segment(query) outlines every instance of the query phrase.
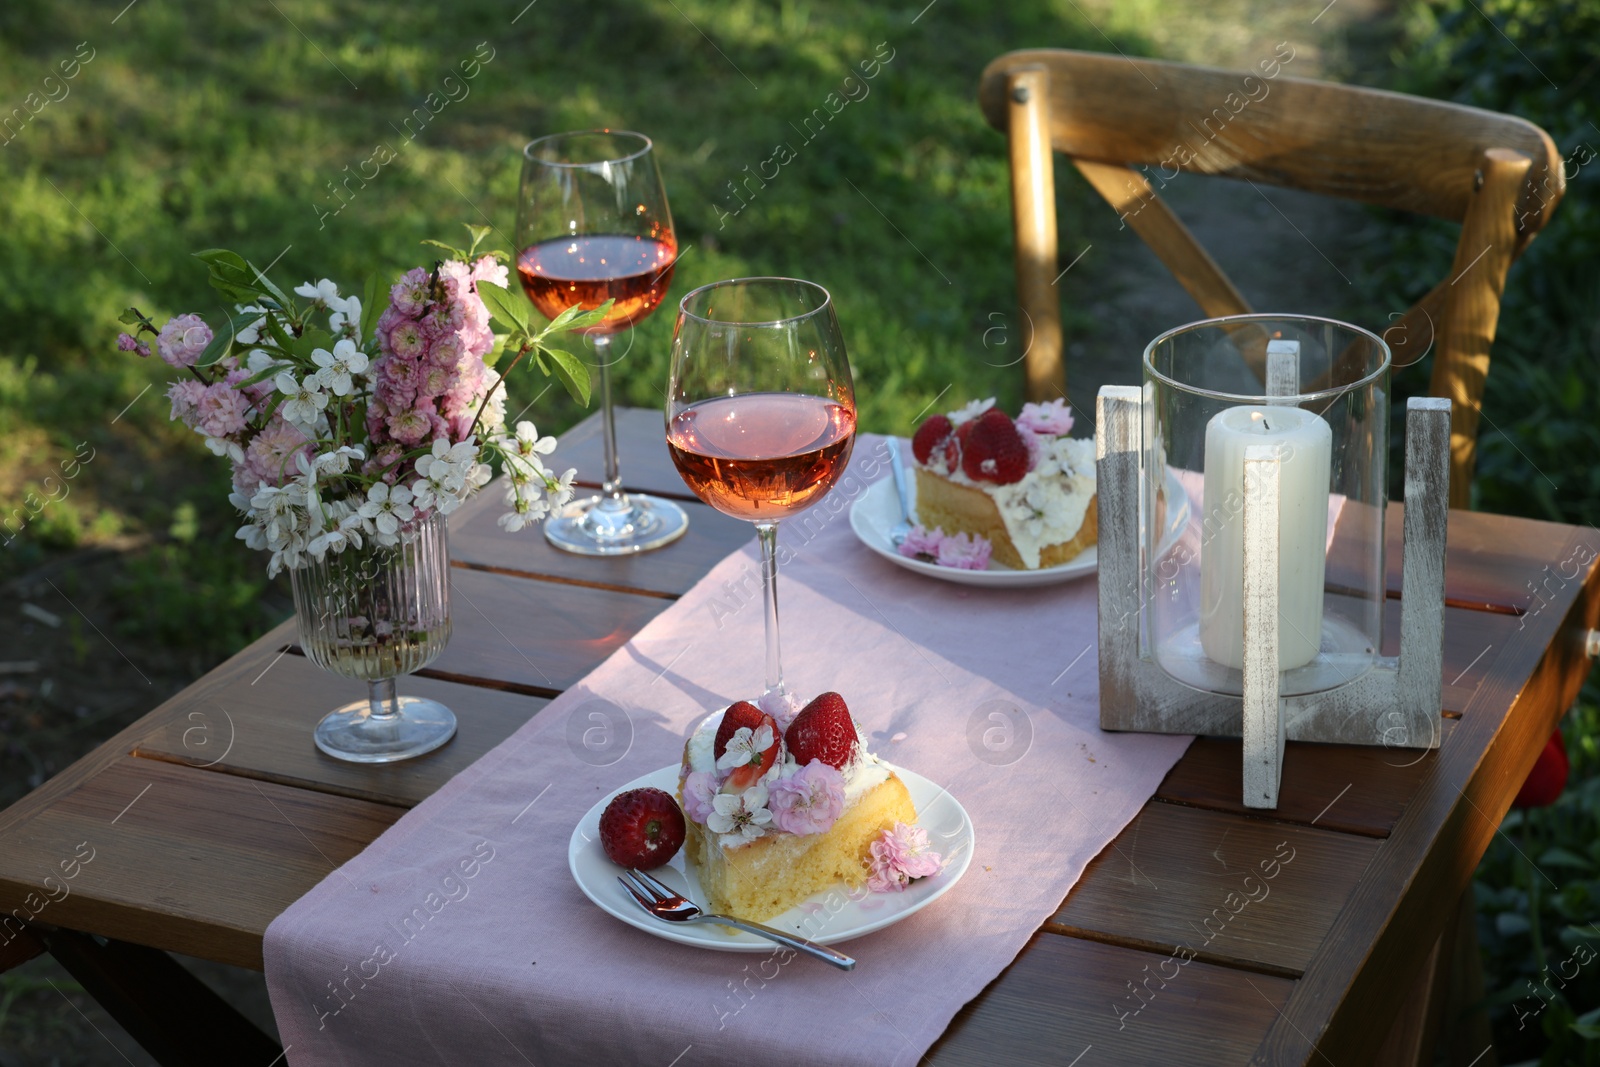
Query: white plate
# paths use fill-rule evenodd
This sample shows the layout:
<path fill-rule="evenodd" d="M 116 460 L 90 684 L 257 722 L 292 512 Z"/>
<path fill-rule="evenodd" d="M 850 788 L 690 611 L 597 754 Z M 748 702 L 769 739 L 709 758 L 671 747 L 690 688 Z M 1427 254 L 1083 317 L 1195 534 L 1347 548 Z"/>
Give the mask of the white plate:
<path fill-rule="evenodd" d="M 875 483 L 851 506 L 850 519 L 853 532 L 868 548 L 897 565 L 912 571 L 959 584 L 995 587 L 1020 587 L 1046 585 L 1092 575 L 1097 571 L 1097 549 L 1092 545 L 1073 559 L 1055 566 L 1033 570 L 1016 570 L 992 561 L 987 570 L 977 571 L 941 566 L 901 555 L 889 540 L 889 532 L 900 520 L 899 504 L 891 475 Z M 1159 551 L 1164 551 L 1176 541 L 1188 520 L 1188 498 L 1180 483 L 1169 470 L 1167 477 L 1167 499 L 1178 504 L 1169 510 L 1168 519 Z M 906 471 L 914 516 L 916 504 L 916 485 L 912 469 Z"/>
<path fill-rule="evenodd" d="M 763 924 L 825 944 L 847 941 L 884 928 L 910 916 L 943 895 L 962 877 L 971 861 L 975 840 L 972 822 L 963 807 L 941 787 L 919 774 L 894 768 L 910 792 L 921 826 L 927 831 L 931 847 L 945 858 L 942 873 L 918 880 L 900 893 L 865 892 L 861 901 L 846 900 L 842 908 L 830 915 L 821 902 L 834 890 L 826 890 Z M 575 827 L 569 843 L 569 867 L 580 889 L 601 909 L 624 922 L 659 937 L 707 949 L 736 952 L 771 952 L 775 944 L 755 935 L 714 924 L 675 924 L 650 916 L 641 909 L 617 880 L 622 870 L 606 856 L 597 837 L 601 813 L 614 796 L 626 790 L 653 786 L 674 795 L 680 769 L 674 764 L 636 779 L 598 801 Z M 704 907 L 704 897 L 694 871 L 687 868 L 682 850 L 668 864 L 650 873 Z"/>

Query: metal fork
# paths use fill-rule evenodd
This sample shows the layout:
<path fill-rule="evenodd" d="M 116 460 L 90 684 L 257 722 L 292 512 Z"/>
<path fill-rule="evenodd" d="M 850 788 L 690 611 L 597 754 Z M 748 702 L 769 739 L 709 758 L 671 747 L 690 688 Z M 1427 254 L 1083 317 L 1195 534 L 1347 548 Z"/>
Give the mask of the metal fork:
<path fill-rule="evenodd" d="M 760 924 L 726 916 L 704 913 L 698 906 L 647 873 L 632 869 L 617 878 L 641 906 L 659 919 L 673 922 L 692 923 L 710 922 L 733 927 L 753 933 L 785 946 L 810 954 L 842 970 L 852 970 L 857 962 L 853 958 L 805 939 Z"/>

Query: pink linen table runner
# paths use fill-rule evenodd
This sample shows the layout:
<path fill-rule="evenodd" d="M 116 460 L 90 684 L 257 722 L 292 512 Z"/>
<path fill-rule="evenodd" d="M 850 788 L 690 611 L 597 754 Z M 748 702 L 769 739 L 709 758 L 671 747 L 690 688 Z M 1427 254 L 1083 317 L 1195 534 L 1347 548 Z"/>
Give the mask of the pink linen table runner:
<path fill-rule="evenodd" d="M 292 1067 L 442 1063 L 819 1065 L 915 1064 L 961 1008 L 1010 963 L 1098 854 L 1140 810 L 1190 743 L 1189 738 L 1099 731 L 1094 579 L 1030 589 L 992 590 L 954 585 L 898 569 L 856 541 L 845 513 L 870 483 L 888 475 L 883 439 L 862 434 L 849 470 L 829 498 L 780 529 L 782 627 L 787 685 L 804 700 L 830 688 L 844 694 L 872 751 L 947 788 L 974 820 L 976 851 L 964 878 L 941 899 L 895 925 L 840 946 L 860 963 L 848 974 L 801 956 L 716 952 L 662 940 L 608 916 L 584 897 L 567 868 L 568 839 L 597 800 L 639 776 L 680 761 L 684 741 L 705 713 L 761 691 L 763 652 L 758 560 L 753 544 L 733 554 L 579 683 L 416 808 L 278 917 L 265 934 L 265 967 L 274 1011 Z M 597 707 L 625 726 L 625 754 L 584 746 Z"/>

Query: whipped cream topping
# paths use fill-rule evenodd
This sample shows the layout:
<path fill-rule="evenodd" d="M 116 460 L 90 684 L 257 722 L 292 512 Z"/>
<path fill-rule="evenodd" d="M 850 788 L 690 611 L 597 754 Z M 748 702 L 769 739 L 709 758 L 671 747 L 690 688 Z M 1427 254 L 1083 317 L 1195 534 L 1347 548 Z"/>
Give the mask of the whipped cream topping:
<path fill-rule="evenodd" d="M 889 765 L 868 751 L 863 740 L 857 745 L 855 757 L 842 769 L 846 809 L 861 797 L 885 782 L 891 773 Z M 686 746 L 686 762 L 682 768 L 680 778 L 695 772 L 716 773 L 714 752 L 715 736 L 726 709 L 721 709 L 710 714 L 697 725 Z M 761 780 L 769 783 L 778 779 L 791 777 L 802 768 L 784 746 L 783 757 Z M 719 839 L 725 848 L 739 843 L 723 835 Z M 865 736 L 857 724 L 858 739 Z"/>
<path fill-rule="evenodd" d="M 1027 568 L 1038 568 L 1044 547 L 1071 540 L 1080 531 L 1096 488 L 1095 469 L 1095 448 L 1093 439 L 1031 434 L 1022 429 L 1024 440 L 1033 435 L 1038 449 L 1034 467 L 1019 481 L 1008 486 L 970 479 L 961 468 L 947 473 L 943 461 L 917 466 L 957 484 L 982 491 L 993 499 L 1008 534 Z"/>

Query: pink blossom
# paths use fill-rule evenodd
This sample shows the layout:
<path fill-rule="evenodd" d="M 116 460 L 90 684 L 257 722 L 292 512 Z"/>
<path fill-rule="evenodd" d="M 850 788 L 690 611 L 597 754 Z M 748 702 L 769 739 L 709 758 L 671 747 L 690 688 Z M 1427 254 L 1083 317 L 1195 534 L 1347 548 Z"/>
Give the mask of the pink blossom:
<path fill-rule="evenodd" d="M 244 430 L 250 405 L 245 396 L 233 386 L 225 382 L 219 382 L 206 387 L 191 413 L 194 428 L 208 437 L 224 437 Z"/>
<path fill-rule="evenodd" d="M 388 440 L 387 425 L 387 419 L 391 411 L 380 397 L 376 397 L 368 403 L 366 414 L 366 425 L 369 438 L 376 445 Z"/>
<path fill-rule="evenodd" d="M 445 337 L 441 337 L 433 341 L 427 352 L 426 361 L 429 365 L 443 369 L 456 369 L 466 351 L 459 333 Z"/>
<path fill-rule="evenodd" d="M 968 570 L 987 570 L 991 557 L 992 545 L 985 537 L 962 534 L 946 535 L 938 547 L 937 565 Z"/>
<path fill-rule="evenodd" d="M 406 409 L 390 415 L 386 421 L 389 433 L 397 441 L 408 446 L 415 446 L 425 438 L 433 427 L 428 414 L 418 409 Z"/>
<path fill-rule="evenodd" d="M 421 313 L 428 298 L 428 272 L 420 268 L 414 268 L 403 276 L 401 280 L 391 287 L 391 302 L 396 309 L 403 314 L 415 317 Z"/>
<path fill-rule="evenodd" d="M 421 373 L 417 383 L 416 395 L 421 398 L 436 398 L 450 391 L 459 384 L 460 376 L 453 368 L 443 368 L 436 366 L 428 366 Z"/>
<path fill-rule="evenodd" d="M 503 288 L 509 287 L 509 274 L 507 266 L 497 260 L 492 256 L 486 255 L 481 257 L 471 265 L 471 276 L 474 282 L 486 280 Z"/>
<path fill-rule="evenodd" d="M 181 380 L 171 384 L 166 394 L 171 402 L 170 419 L 181 420 L 192 427 L 189 417 L 205 393 L 207 387 L 203 382 L 196 380 Z"/>
<path fill-rule="evenodd" d="M 422 354 L 426 346 L 426 339 L 420 326 L 414 321 L 404 320 L 391 329 L 387 335 L 389 350 L 396 355 L 412 361 Z"/>
<path fill-rule="evenodd" d="M 140 342 L 131 334 L 124 332 L 118 335 L 117 344 L 120 351 L 127 352 L 137 352 L 141 346 Z"/>
<path fill-rule="evenodd" d="M 875 892 L 902 891 L 914 880 L 938 874 L 944 866 L 940 855 L 929 849 L 926 831 L 920 826 L 897 822 L 893 829 L 885 829 L 870 846 L 871 858 L 869 866 L 868 887 Z"/>
<path fill-rule="evenodd" d="M 373 376 L 375 382 L 374 391 L 377 399 L 391 411 L 399 411 L 414 406 L 417 394 L 418 367 L 415 362 L 397 354 L 380 358 L 379 364 Z"/>
<path fill-rule="evenodd" d="M 940 545 L 945 537 L 940 527 L 930 531 L 919 524 L 913 527 L 897 550 L 899 554 L 908 558 L 930 563 L 938 563 Z"/>
<path fill-rule="evenodd" d="M 390 305 L 381 313 L 375 327 L 377 335 L 386 342 L 387 335 L 394 327 L 409 317 Z"/>
<path fill-rule="evenodd" d="M 162 359 L 170 365 L 176 367 L 190 367 L 194 365 L 205 348 L 212 339 L 212 331 L 197 314 L 186 314 L 172 318 L 160 331 L 157 341 L 157 349 Z"/>
<path fill-rule="evenodd" d="M 1065 399 L 1059 398 L 1045 403 L 1026 403 L 1015 421 L 1018 426 L 1030 430 L 1035 434 L 1062 435 L 1069 433 L 1075 422 Z"/>
<path fill-rule="evenodd" d="M 713 808 L 713 800 L 717 792 L 717 776 L 711 772 L 697 771 L 686 776 L 682 784 L 683 808 L 686 815 L 696 823 L 704 825 Z"/>
<path fill-rule="evenodd" d="M 843 776 L 837 769 L 817 758 L 792 775 L 773 782 L 769 788 L 769 807 L 772 812 L 772 822 L 781 830 L 798 835 L 822 833 L 830 829 L 843 812 L 845 804 Z"/>
<path fill-rule="evenodd" d="M 303 454 L 312 459 L 312 443 L 299 429 L 284 420 L 281 414 L 275 413 L 268 425 L 258 433 L 245 450 L 246 464 L 262 483 L 269 486 L 282 486 L 299 474 L 293 457 L 297 454 Z"/>
<path fill-rule="evenodd" d="M 392 485 L 397 481 L 400 471 L 400 460 L 403 454 L 403 449 L 398 443 L 390 442 L 379 447 L 371 458 L 362 466 L 362 473 L 368 476 L 380 475 L 385 483 Z"/>

